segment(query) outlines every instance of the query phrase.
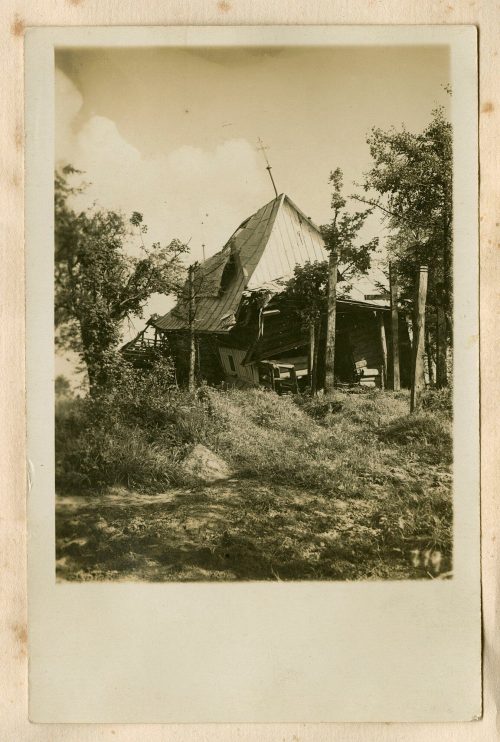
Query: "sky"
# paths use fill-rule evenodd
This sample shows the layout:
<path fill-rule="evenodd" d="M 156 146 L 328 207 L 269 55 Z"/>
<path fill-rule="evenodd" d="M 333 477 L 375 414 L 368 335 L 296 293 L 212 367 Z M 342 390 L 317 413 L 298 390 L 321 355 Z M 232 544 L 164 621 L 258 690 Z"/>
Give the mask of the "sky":
<path fill-rule="evenodd" d="M 371 163 L 366 137 L 372 127 L 406 126 L 411 132 L 423 129 L 437 104 L 448 107 L 450 100 L 443 87 L 450 82 L 448 47 L 380 47 L 225 48 L 69 49 L 56 50 L 55 101 L 55 165 L 71 164 L 85 173 L 85 180 L 92 184 L 81 198 L 81 206 L 96 202 L 102 207 L 143 214 L 150 241 L 188 240 L 193 261 L 219 251 L 240 223 L 275 196 L 262 153 L 256 148 L 259 137 L 264 142 L 279 193 L 285 192 L 318 225 L 330 220 L 329 172 L 339 166 L 343 170 L 347 195 L 352 193 Z M 149 304 L 146 313 L 165 313 L 171 306 L 170 298 L 155 296 Z M 378 220 L 373 218 L 366 224 L 367 238 L 384 233 Z"/>

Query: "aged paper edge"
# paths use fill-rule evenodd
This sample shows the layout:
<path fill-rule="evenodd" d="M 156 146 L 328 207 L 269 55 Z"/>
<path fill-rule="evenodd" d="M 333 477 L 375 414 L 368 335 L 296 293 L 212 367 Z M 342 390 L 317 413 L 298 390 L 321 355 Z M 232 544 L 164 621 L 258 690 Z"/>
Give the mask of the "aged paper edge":
<path fill-rule="evenodd" d="M 30 718 L 35 721 L 63 722 L 346 721 L 460 721 L 480 716 L 479 461 L 477 233 L 476 120 L 476 89 L 475 28 L 462 26 L 434 27 L 228 27 L 28 29 L 25 48 L 26 90 L 26 183 L 27 379 L 28 451 L 33 483 L 28 503 L 29 587 Z M 54 49 L 62 47 L 222 46 L 234 44 L 264 46 L 448 45 L 451 51 L 452 119 L 454 129 L 455 273 L 455 366 L 460 370 L 454 382 L 454 578 L 448 582 L 297 583 L 202 584 L 54 584 L 54 502 L 53 363 L 52 190 L 54 134 Z M 219 677 L 216 687 L 211 683 L 211 673 Z M 147 630 L 147 643 L 139 638 Z"/>
<path fill-rule="evenodd" d="M 10 738 L 45 739 L 49 732 L 27 724 L 25 698 L 26 633 L 25 628 L 23 491 L 24 487 L 22 374 L 23 366 L 22 333 L 23 329 L 22 258 L 22 84 L 22 33 L 25 25 L 101 23 L 218 22 L 281 22 L 280 12 L 255 3 L 251 7 L 243 2 L 235 10 L 227 3 L 195 8 L 173 6 L 167 16 L 163 8 L 150 6 L 139 18 L 132 4 L 122 4 L 119 17 L 112 13 L 96 12 L 89 7 L 78 9 L 72 3 L 59 12 L 26 3 L 23 8 L 24 18 L 17 14 L 15 3 L 6 3 L 5 10 L 3 57 L 5 78 L 9 80 L 5 125 L 2 130 L 8 186 L 2 189 L 2 201 L 8 218 L 5 223 L 10 249 L 5 259 L 7 287 L 1 296 L 6 296 L 4 360 L 6 384 L 2 387 L 7 423 L 2 430 L 6 453 L 2 469 L 3 492 L 8 492 L 2 538 L 7 548 L 3 591 L 11 598 L 2 604 L 11 606 L 4 614 L 9 661 L 5 669 L 2 699 L 10 713 L 2 713 L 3 728 L 11 730 Z M 460 3 L 432 12 L 431 3 L 421 4 L 418 10 L 408 3 L 399 3 L 391 12 L 368 10 L 351 4 L 332 8 L 319 4 L 308 12 L 287 8 L 287 21 L 304 23 L 375 22 L 477 23 L 480 27 L 481 69 L 481 157 L 482 161 L 481 226 L 482 433 L 483 455 L 482 461 L 483 605 L 485 641 L 485 713 L 481 721 L 471 725 L 452 724 L 403 726 L 399 725 L 268 725 L 255 728 L 239 724 L 238 735 L 245 738 L 274 739 L 278 733 L 286 738 L 321 739 L 337 733 L 344 739 L 393 738 L 404 730 L 407 739 L 462 739 L 493 739 L 495 707 L 492 699 L 498 679 L 493 670 L 495 589 L 497 554 L 494 545 L 498 506 L 494 499 L 492 482 L 495 469 L 494 369 L 496 280 L 498 268 L 494 260 L 496 183 L 498 170 L 498 155 L 493 143 L 498 104 L 494 95 L 495 85 L 494 43 L 495 13 L 492 7 L 479 12 L 473 4 Z M 168 727 L 171 733 L 186 739 L 231 738 L 235 727 L 220 725 L 204 727 Z M 123 739 L 139 739 L 147 731 L 140 727 L 114 727 L 94 725 L 85 732 L 86 738 L 100 739 L 118 730 Z M 83 727 L 50 727 L 51 739 L 81 739 Z M 147 736 L 152 739 L 164 737 L 161 727 L 148 727 Z"/>

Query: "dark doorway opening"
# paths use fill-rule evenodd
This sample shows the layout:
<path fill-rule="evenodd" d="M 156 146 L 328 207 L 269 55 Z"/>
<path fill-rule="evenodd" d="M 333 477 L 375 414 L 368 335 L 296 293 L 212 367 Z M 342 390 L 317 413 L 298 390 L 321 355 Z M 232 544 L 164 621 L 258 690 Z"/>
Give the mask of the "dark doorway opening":
<path fill-rule="evenodd" d="M 341 382 L 346 383 L 351 382 L 356 380 L 355 364 L 348 332 L 341 332 L 336 334 L 335 343 L 335 377 Z"/>

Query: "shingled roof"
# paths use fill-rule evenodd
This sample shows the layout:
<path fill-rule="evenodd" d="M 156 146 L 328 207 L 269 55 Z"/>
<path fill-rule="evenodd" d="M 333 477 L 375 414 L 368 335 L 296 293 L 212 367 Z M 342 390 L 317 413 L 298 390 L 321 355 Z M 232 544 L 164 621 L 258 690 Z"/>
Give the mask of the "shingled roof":
<path fill-rule="evenodd" d="M 327 255 L 319 229 L 285 194 L 281 194 L 243 222 L 233 234 L 222 250 L 201 264 L 195 274 L 194 281 L 197 291 L 195 329 L 199 332 L 228 332 L 234 324 L 236 313 L 245 290 L 252 290 L 277 280 L 291 278 L 296 265 L 326 259 Z M 181 301 L 175 308 L 153 323 L 159 330 L 168 331 L 187 329 L 187 313 L 185 304 Z"/>

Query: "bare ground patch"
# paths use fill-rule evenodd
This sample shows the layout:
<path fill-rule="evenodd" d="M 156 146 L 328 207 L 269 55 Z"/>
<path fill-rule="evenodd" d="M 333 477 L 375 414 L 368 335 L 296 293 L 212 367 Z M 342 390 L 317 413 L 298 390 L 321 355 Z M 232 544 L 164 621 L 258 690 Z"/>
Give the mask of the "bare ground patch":
<path fill-rule="evenodd" d="M 196 489 L 180 489 L 150 496 L 125 490 L 114 490 L 99 498 L 57 497 L 57 576 L 65 580 L 136 580 L 159 581 L 246 580 L 302 580 L 410 578 L 436 576 L 412 562 L 414 549 L 424 552 L 429 545 L 426 538 L 403 540 L 404 521 L 393 526 L 384 514 L 384 492 L 375 487 L 372 501 L 333 499 L 285 486 L 268 487 L 254 480 L 238 480 Z"/>

